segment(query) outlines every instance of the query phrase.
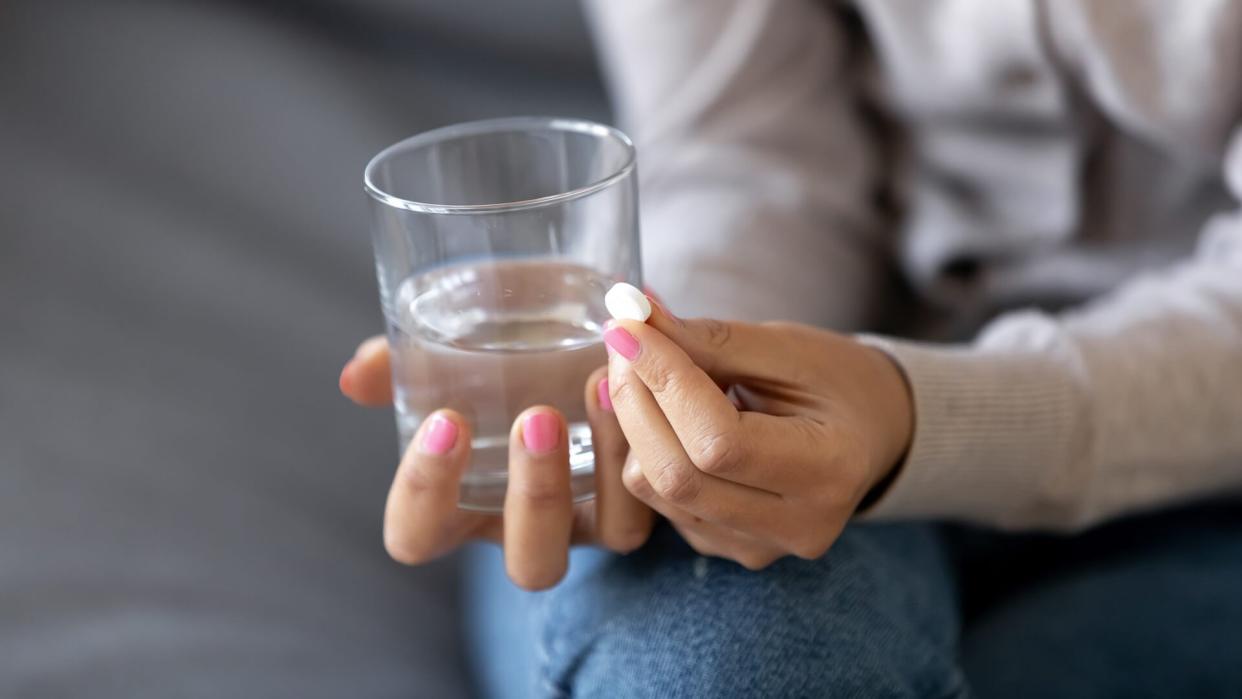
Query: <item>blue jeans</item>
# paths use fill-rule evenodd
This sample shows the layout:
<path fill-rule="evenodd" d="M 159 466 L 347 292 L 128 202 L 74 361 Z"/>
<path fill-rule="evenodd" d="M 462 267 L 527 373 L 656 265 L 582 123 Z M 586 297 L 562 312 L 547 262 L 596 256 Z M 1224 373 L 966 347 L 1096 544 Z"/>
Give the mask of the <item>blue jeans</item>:
<path fill-rule="evenodd" d="M 784 560 L 756 574 L 726 561 L 699 557 L 666 527 L 641 550 L 625 558 L 582 549 L 573 553 L 570 577 L 553 591 L 525 594 L 507 583 L 495 548 L 471 550 L 468 628 L 483 694 L 498 697 L 580 696 L 629 697 L 955 697 L 1242 696 L 1242 506 L 1218 503 L 1122 521 L 1076 537 L 1008 536 L 923 524 L 854 526 L 818 561 Z"/>

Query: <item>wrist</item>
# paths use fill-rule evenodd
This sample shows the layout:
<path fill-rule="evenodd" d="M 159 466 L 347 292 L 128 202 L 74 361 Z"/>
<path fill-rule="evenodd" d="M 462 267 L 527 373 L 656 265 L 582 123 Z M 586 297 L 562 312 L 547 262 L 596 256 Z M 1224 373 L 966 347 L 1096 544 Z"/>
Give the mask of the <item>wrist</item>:
<path fill-rule="evenodd" d="M 913 394 L 907 376 L 895 359 L 883 350 L 867 345 L 862 345 L 867 351 L 875 368 L 871 425 L 875 433 L 879 435 L 874 465 L 864 504 L 877 499 L 894 479 L 901 463 L 905 460 L 912 443 L 915 422 Z"/>

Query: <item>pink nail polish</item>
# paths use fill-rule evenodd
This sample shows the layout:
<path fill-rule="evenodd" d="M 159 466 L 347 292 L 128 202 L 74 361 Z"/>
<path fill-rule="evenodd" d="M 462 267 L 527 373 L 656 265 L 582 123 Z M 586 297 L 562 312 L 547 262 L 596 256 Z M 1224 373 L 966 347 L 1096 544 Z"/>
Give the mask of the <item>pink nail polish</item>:
<path fill-rule="evenodd" d="M 612 412 L 613 408 L 610 397 L 609 388 L 609 383 L 607 378 L 600 381 L 597 385 L 597 392 L 598 402 L 601 408 L 606 411 Z"/>
<path fill-rule="evenodd" d="M 640 346 L 636 338 L 622 327 L 614 327 L 607 330 L 603 335 L 606 345 L 624 357 L 628 360 L 633 361 L 639 354 Z"/>
<path fill-rule="evenodd" d="M 559 441 L 559 422 L 555 415 L 548 413 L 535 413 L 526 417 L 523 421 L 522 428 L 522 439 L 527 451 L 534 454 L 541 454 L 549 452 L 555 449 Z"/>
<path fill-rule="evenodd" d="M 438 414 L 433 416 L 423 435 L 422 448 L 425 453 L 436 455 L 443 455 L 450 451 L 455 444 L 459 429 L 455 423 Z"/>

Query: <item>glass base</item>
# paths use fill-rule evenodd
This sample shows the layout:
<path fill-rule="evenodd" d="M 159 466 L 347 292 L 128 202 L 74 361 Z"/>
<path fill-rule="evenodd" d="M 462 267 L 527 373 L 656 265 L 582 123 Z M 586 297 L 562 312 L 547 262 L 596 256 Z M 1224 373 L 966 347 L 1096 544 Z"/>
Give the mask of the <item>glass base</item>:
<path fill-rule="evenodd" d="M 468 474 L 462 479 L 458 508 L 469 511 L 492 514 L 502 514 L 507 487 L 508 477 L 506 473 L 491 473 L 489 474 Z M 575 503 L 586 501 L 594 497 L 594 464 L 592 459 L 590 463 L 571 469 L 571 492 Z"/>
<path fill-rule="evenodd" d="M 508 480 L 507 464 L 508 454 L 508 435 L 477 438 L 472 441 L 472 451 L 474 462 L 471 469 L 464 474 L 460 487 L 458 508 L 469 511 L 500 514 L 503 509 Z M 594 497 L 594 449 L 589 425 L 583 421 L 568 425 L 568 441 L 570 480 L 573 503 L 581 502 Z"/>
<path fill-rule="evenodd" d="M 458 507 L 463 510 L 494 514 L 502 514 L 508 479 L 507 464 L 509 447 L 507 433 L 490 437 L 477 437 L 472 440 L 472 464 L 463 477 L 460 486 Z M 594 449 L 589 425 L 583 421 L 568 425 L 568 447 L 572 500 L 576 503 L 594 498 Z M 404 453 L 418 427 L 419 420 L 398 412 L 397 417 L 400 451 Z"/>

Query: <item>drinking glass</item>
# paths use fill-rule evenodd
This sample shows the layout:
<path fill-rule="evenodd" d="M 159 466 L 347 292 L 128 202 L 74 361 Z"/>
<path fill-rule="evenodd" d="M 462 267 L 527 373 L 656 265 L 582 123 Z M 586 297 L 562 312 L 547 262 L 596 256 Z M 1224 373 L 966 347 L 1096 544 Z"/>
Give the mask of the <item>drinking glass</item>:
<path fill-rule="evenodd" d="M 509 432 L 515 416 L 530 405 L 550 404 L 567 417 L 571 480 L 575 502 L 594 495 L 594 458 L 584 402 L 585 381 L 592 371 L 607 362 L 600 335 L 608 316 L 602 301 L 608 288 L 619 280 L 641 286 L 635 151 L 630 140 L 615 128 L 575 119 L 521 117 L 473 122 L 433 130 L 400 142 L 379 153 L 365 168 L 364 187 L 371 201 L 373 241 L 381 300 L 392 356 L 392 375 L 399 440 L 403 452 L 423 419 L 437 408 L 452 408 L 465 416 L 472 426 L 472 461 L 461 482 L 460 508 L 492 512 L 501 511 L 506 490 Z"/>

